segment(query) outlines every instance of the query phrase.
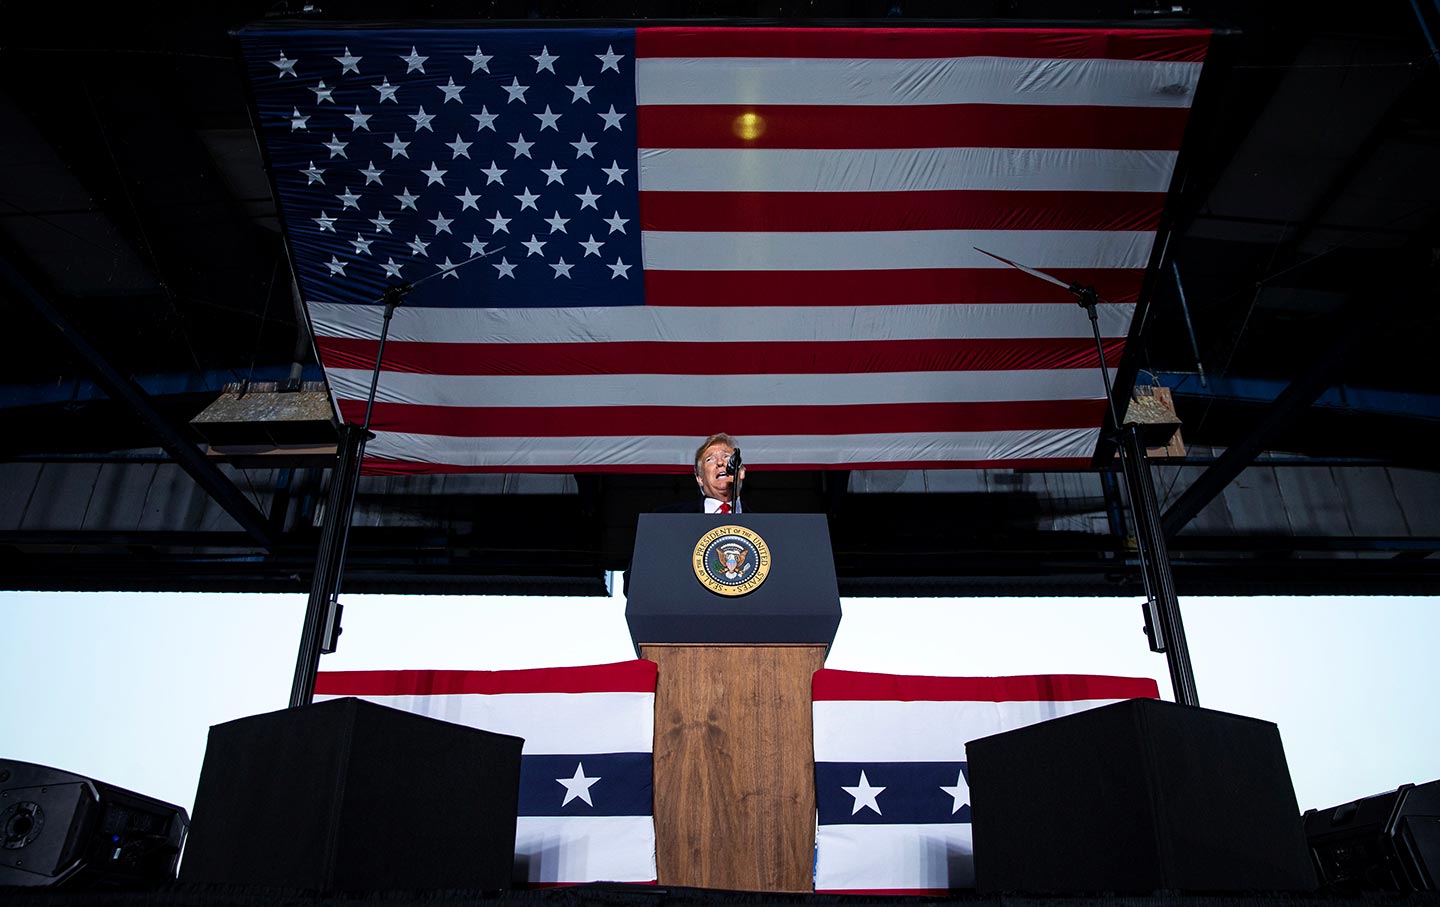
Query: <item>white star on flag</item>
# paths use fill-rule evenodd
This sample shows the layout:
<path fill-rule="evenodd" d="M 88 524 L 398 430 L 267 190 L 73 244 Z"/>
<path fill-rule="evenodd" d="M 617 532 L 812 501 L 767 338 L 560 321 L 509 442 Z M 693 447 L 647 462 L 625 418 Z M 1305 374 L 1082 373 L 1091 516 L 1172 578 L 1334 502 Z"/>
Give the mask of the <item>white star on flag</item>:
<path fill-rule="evenodd" d="M 628 280 L 628 271 L 631 265 L 624 264 L 622 259 L 618 257 L 616 263 L 606 266 L 612 270 L 612 280 L 618 277 Z"/>
<path fill-rule="evenodd" d="M 371 115 L 363 113 L 357 104 L 353 112 L 344 115 L 352 121 L 352 132 L 362 129 L 369 131 L 368 121 L 371 117 Z"/>
<path fill-rule="evenodd" d="M 579 157 L 587 157 L 594 158 L 592 149 L 599 143 L 587 140 L 586 135 L 582 132 L 579 141 L 570 143 L 577 149 L 577 161 Z"/>
<path fill-rule="evenodd" d="M 530 149 L 535 143 L 526 141 L 522 133 L 517 135 L 517 141 L 506 143 L 513 148 L 517 159 L 522 155 L 531 159 Z"/>
<path fill-rule="evenodd" d="M 941 790 L 953 798 L 952 814 L 958 812 L 961 807 L 968 804 L 969 787 L 962 770 L 957 770 L 957 780 L 955 786 L 941 786 Z"/>
<path fill-rule="evenodd" d="M 472 64 L 472 73 L 482 70 L 489 73 L 488 63 L 493 55 L 487 55 L 482 52 L 481 48 L 477 45 L 474 55 L 461 55 Z"/>
<path fill-rule="evenodd" d="M 497 209 L 495 216 L 486 221 L 492 225 L 492 233 L 504 232 L 508 233 L 508 223 L 513 219 L 503 217 Z"/>
<path fill-rule="evenodd" d="M 499 273 L 499 278 L 509 277 L 514 279 L 514 270 L 516 265 L 508 263 L 507 259 L 502 256 L 501 262 L 494 265 Z"/>
<path fill-rule="evenodd" d="M 607 46 L 607 52 L 603 55 L 599 54 L 595 55 L 602 63 L 601 72 L 608 70 L 612 70 L 619 74 L 618 65 L 619 60 L 623 59 L 624 55 L 616 54 L 613 50 L 613 46 Z"/>
<path fill-rule="evenodd" d="M 333 89 L 326 86 L 327 85 L 322 79 L 317 85 L 310 89 L 316 96 L 316 104 L 327 102 L 334 103 L 332 95 Z"/>
<path fill-rule="evenodd" d="M 487 107 L 482 105 L 482 109 L 480 114 L 470 114 L 477 122 L 477 133 L 485 129 L 489 129 L 495 132 L 494 121 L 498 115 L 489 113 Z"/>
<path fill-rule="evenodd" d="M 464 104 L 460 96 L 465 86 L 455 84 L 453 77 L 450 77 L 446 86 L 436 86 L 445 96 L 443 103 L 449 103 L 451 100 Z"/>
<path fill-rule="evenodd" d="M 562 803 L 562 807 L 577 798 L 581 799 L 588 805 L 593 806 L 589 788 L 599 780 L 600 776 L 588 777 L 584 774 L 583 763 L 578 763 L 574 776 L 570 778 L 560 778 L 554 779 L 566 788 L 566 794 Z"/>
<path fill-rule="evenodd" d="M 524 94 L 528 87 L 520 85 L 518 81 L 518 77 L 512 77 L 512 84 L 509 86 L 501 86 L 504 91 L 506 91 L 509 96 L 507 103 L 511 103 L 515 101 L 525 102 Z"/>
<path fill-rule="evenodd" d="M 548 47 L 542 46 L 542 51 L 540 55 L 531 55 L 532 59 L 537 60 L 537 73 L 543 70 L 547 70 L 554 74 L 555 72 L 553 65 L 560 57 L 552 55 L 548 52 Z"/>
<path fill-rule="evenodd" d="M 462 207 L 461 211 L 468 209 L 473 209 L 478 211 L 478 207 L 477 203 L 481 196 L 473 193 L 466 187 L 463 194 L 456 196 L 457 201 L 461 202 Z"/>
<path fill-rule="evenodd" d="M 582 100 L 589 102 L 589 92 L 594 88 L 591 86 L 586 86 L 583 81 L 583 78 L 577 78 L 576 85 L 566 86 L 572 93 L 572 104 Z"/>
<path fill-rule="evenodd" d="M 419 55 L 413 46 L 409 56 L 403 56 L 399 57 L 407 63 L 407 74 L 414 71 L 425 72 L 423 65 L 426 60 L 428 60 L 428 56 Z"/>
<path fill-rule="evenodd" d="M 347 45 L 344 51 L 344 56 L 332 57 L 343 66 L 341 75 L 352 72 L 359 74 L 358 64 L 362 57 L 352 55 Z"/>
<path fill-rule="evenodd" d="M 452 151 L 452 157 L 457 158 L 463 156 L 469 158 L 468 148 L 474 143 L 468 142 L 464 142 L 459 134 L 457 133 L 455 140 L 449 143 L 445 143 Z"/>
<path fill-rule="evenodd" d="M 278 59 L 274 61 L 270 61 L 272 65 L 276 66 L 279 71 L 278 78 L 283 79 L 287 74 L 293 78 L 298 78 L 294 68 L 298 61 L 288 59 L 282 50 Z"/>
<path fill-rule="evenodd" d="M 574 265 L 566 263 L 562 256 L 557 263 L 549 264 L 555 271 L 555 278 L 557 279 L 562 276 L 568 279 L 571 277 L 570 270 Z"/>
<path fill-rule="evenodd" d="M 863 808 L 872 808 L 877 815 L 881 815 L 881 811 L 878 805 L 878 795 L 886 789 L 884 786 L 876 787 L 869 784 L 865 771 L 861 771 L 859 782 L 857 786 L 842 786 L 843 790 L 854 798 L 854 805 L 852 809 L 852 815 L 856 814 Z"/>
<path fill-rule="evenodd" d="M 602 132 L 611 128 L 623 131 L 621 125 L 620 121 L 626 114 L 616 112 L 613 104 L 611 104 L 609 112 L 597 114 L 606 122 Z"/>
<path fill-rule="evenodd" d="M 397 96 L 398 86 L 392 86 L 389 82 L 386 76 L 380 85 L 374 86 L 379 95 L 379 99 L 377 103 L 382 103 L 387 100 L 398 104 L 398 100 Z"/>

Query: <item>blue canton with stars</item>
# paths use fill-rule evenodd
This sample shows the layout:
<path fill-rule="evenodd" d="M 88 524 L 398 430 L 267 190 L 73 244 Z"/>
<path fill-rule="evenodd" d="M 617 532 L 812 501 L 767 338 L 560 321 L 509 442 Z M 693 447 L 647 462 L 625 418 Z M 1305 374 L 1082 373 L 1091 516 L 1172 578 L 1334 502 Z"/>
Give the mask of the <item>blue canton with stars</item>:
<path fill-rule="evenodd" d="M 638 205 L 633 29 L 482 30 L 478 29 L 383 31 L 255 28 L 240 33 L 269 163 L 302 292 L 308 303 L 375 303 L 388 287 L 412 283 L 411 305 L 470 307 L 636 306 L 644 302 Z"/>

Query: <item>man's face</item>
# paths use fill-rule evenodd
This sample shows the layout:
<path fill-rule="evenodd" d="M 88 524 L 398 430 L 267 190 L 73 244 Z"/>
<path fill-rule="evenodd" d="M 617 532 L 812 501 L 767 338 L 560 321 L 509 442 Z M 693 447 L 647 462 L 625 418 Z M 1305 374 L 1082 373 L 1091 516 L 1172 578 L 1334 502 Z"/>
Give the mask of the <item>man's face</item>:
<path fill-rule="evenodd" d="M 727 474 L 725 470 L 727 460 L 733 453 L 733 448 L 722 442 L 717 442 L 707 447 L 701 459 L 697 481 L 702 491 L 706 496 L 725 501 L 731 500 L 732 492 L 732 477 Z"/>

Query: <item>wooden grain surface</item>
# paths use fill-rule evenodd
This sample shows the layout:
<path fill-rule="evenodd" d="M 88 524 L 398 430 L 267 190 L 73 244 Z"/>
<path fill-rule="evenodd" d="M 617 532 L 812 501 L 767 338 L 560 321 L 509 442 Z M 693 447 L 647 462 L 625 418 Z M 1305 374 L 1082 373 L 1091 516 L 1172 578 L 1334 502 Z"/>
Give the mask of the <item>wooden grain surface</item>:
<path fill-rule="evenodd" d="M 823 666 L 824 645 L 737 646 L 643 645 L 643 656 L 659 664 L 655 725 L 655 814 L 659 884 L 763 891 L 812 892 L 815 814 L 811 697 L 811 674 Z"/>

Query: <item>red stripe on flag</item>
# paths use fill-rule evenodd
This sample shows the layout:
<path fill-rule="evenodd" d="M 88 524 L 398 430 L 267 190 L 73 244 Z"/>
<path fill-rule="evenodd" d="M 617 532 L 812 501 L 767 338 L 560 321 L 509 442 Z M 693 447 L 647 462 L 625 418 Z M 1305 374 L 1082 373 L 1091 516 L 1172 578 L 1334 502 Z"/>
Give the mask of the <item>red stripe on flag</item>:
<path fill-rule="evenodd" d="M 746 232 L 768 231 L 997 230 L 1086 230 L 1155 231 L 1166 199 L 1163 193 L 1125 193 L 1070 191 L 943 190 L 923 192 L 856 192 L 852 193 L 651 191 L 640 193 L 640 217 L 642 229 L 661 231 Z M 957 271 L 943 271 L 953 281 Z"/>
<path fill-rule="evenodd" d="M 1019 270 L 1006 268 L 954 269 L 929 269 L 830 271 L 671 271 L 647 268 L 644 275 L 647 305 L 700 306 L 867 306 L 897 304 L 951 304 L 1074 303 L 1074 298 L 1066 289 L 1049 284 Z M 1135 303 L 1144 279 L 1144 269 L 1050 269 L 1046 271 L 1061 280 L 1094 288 L 1103 300 L 1116 303 Z"/>
<path fill-rule="evenodd" d="M 474 474 L 522 472 L 540 474 L 602 473 L 611 474 L 691 474 L 693 467 L 685 464 L 665 463 L 654 464 L 528 465 L 518 469 L 513 466 L 479 466 L 399 460 L 366 455 L 361 473 L 369 475 Z M 928 469 L 1005 469 L 1064 472 L 1090 469 L 1090 457 L 1037 457 L 1025 458 L 962 460 L 848 461 L 844 462 L 764 464 L 765 471 L 838 470 L 858 470 L 915 469 L 919 463 Z"/>
<path fill-rule="evenodd" d="M 969 403 L 850 404 L 790 406 L 749 406 L 728 410 L 725 421 L 737 436 L 1018 431 L 1092 427 L 1100 422 L 1106 407 L 1104 400 L 1043 400 Z M 373 406 L 372 429 L 455 437 L 605 437 L 674 434 L 704 437 L 717 416 L 714 403 L 685 406 L 489 407 L 447 406 L 378 402 Z M 365 400 L 340 400 L 341 418 L 358 425 L 364 421 Z"/>
<path fill-rule="evenodd" d="M 992 339 L 970 340 L 800 341 L 731 344 L 724 346 L 724 374 L 832 374 L 1069 369 L 1097 369 L 1099 356 L 1091 338 Z M 717 346 L 709 343 L 652 341 L 568 343 L 446 343 L 387 341 L 383 366 L 386 371 L 442 375 L 507 376 L 628 374 L 673 375 L 709 374 L 713 369 L 705 363 L 717 356 Z M 324 336 L 316 339 L 325 367 L 370 370 L 374 367 L 378 341 Z M 1107 366 L 1118 367 L 1124 349 L 1124 339 L 1109 339 L 1105 344 Z"/>
<path fill-rule="evenodd" d="M 979 56 L 1061 59 L 1093 58 L 1184 62 L 1202 62 L 1212 32 L 1204 29 L 1034 29 L 796 28 L 753 29 L 739 28 L 670 27 L 638 29 L 636 35 L 637 57 L 737 57 L 910 59 Z"/>
<path fill-rule="evenodd" d="M 942 677 L 880 674 L 823 669 L 812 675 L 813 701 L 1066 701 L 1108 699 L 1159 698 L 1158 686 L 1153 679 L 1094 675 L 1034 675 L 991 677 Z"/>
<path fill-rule="evenodd" d="M 966 104 L 889 106 L 739 105 L 642 105 L 637 111 L 637 139 L 639 148 L 791 148 L 795 149 L 910 148 L 1078 148 L 1132 150 L 1176 150 L 1180 147 L 1189 111 L 1186 107 L 1150 107 Z"/>
<path fill-rule="evenodd" d="M 355 696 L 474 694 L 541 693 L 655 692 L 658 664 L 645 659 L 603 665 L 502 671 L 424 670 L 319 672 L 314 692 L 318 695 Z"/>

